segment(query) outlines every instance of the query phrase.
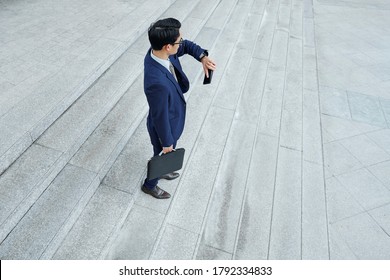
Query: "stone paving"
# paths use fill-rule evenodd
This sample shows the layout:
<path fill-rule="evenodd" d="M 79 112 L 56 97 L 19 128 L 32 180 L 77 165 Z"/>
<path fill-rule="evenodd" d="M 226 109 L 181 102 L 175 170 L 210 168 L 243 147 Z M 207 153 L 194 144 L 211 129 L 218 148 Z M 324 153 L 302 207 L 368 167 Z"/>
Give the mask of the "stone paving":
<path fill-rule="evenodd" d="M 317 1 L 315 5 L 315 25 L 316 35 L 319 89 L 321 104 L 322 131 L 330 245 L 332 258 L 351 259 L 389 259 L 389 235 L 390 231 L 389 224 L 390 219 L 389 204 L 390 200 L 389 185 L 389 150 L 390 138 L 388 105 L 390 101 L 390 74 L 389 70 L 390 50 L 387 44 L 389 40 L 389 21 L 390 5 L 385 1 Z"/>
<path fill-rule="evenodd" d="M 390 2 L 383 0 L 255 0 L 185 1 L 118 1 L 69 1 L 65 4 L 40 1 L 0 1 L 0 98 L 2 141 L 7 144 L 25 123 L 8 124 L 13 109 L 35 94 L 31 89 L 40 87 L 76 60 L 80 67 L 95 55 L 78 57 L 98 41 L 104 42 L 95 50 L 109 48 L 118 60 L 103 55 L 101 64 L 107 64 L 96 77 L 96 83 L 71 106 L 42 128 L 26 129 L 30 136 L 10 149 L 19 153 L 5 151 L 0 168 L 6 168 L 18 153 L 22 155 L 0 176 L 1 225 L 0 259 L 21 259 L 390 259 Z M 198 63 L 189 58 L 182 58 L 192 83 L 191 91 L 187 94 L 188 104 L 186 129 L 178 144 L 186 148 L 185 164 L 177 181 L 161 182 L 161 187 L 173 194 L 171 200 L 157 201 L 139 191 L 145 172 L 145 164 L 151 153 L 145 125 L 146 102 L 142 95 L 142 73 L 136 70 L 148 45 L 145 32 L 146 23 L 136 31 L 125 28 L 133 19 L 157 11 L 149 8 L 159 2 L 161 16 L 174 16 L 182 19 L 184 36 L 209 49 L 218 66 L 212 85 L 202 86 L 202 74 Z M 110 88 L 116 97 L 109 102 Z M 63 81 L 56 89 L 62 91 Z M 22 114 L 17 120 L 29 117 Z"/>

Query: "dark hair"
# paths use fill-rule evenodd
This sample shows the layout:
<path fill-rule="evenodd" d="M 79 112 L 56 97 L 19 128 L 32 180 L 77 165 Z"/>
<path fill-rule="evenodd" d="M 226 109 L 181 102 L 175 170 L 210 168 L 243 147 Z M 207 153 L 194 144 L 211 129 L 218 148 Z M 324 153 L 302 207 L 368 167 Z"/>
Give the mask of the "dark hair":
<path fill-rule="evenodd" d="M 151 46 L 153 50 L 161 50 L 163 46 L 169 44 L 173 44 L 177 39 L 180 35 L 179 28 L 180 30 L 181 24 L 177 19 L 171 18 L 167 18 L 159 20 L 151 25 L 148 30 L 148 35 Z"/>

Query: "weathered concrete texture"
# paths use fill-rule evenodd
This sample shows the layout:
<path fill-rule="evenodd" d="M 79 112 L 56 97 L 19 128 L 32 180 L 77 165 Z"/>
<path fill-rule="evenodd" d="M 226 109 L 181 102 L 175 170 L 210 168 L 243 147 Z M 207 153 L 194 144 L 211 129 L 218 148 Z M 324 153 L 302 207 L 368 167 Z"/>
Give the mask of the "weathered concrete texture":
<path fill-rule="evenodd" d="M 181 259 L 188 260 L 193 258 L 193 248 L 195 247 L 198 237 L 198 235 L 194 233 L 178 228 L 174 226 L 167 225 L 165 229 L 164 236 L 161 240 L 159 246 L 157 250 L 152 257 L 152 259 Z"/>
<path fill-rule="evenodd" d="M 9 90 L 1 95 L 0 128 L 10 133 L 0 135 L 0 172 L 2 172 L 18 157 L 78 98 L 82 95 L 84 91 L 104 73 L 111 65 L 135 40 L 143 32 L 147 29 L 151 21 L 162 14 L 175 1 L 167 0 L 163 1 L 151 0 L 146 3 L 135 1 L 126 4 L 121 1 L 114 1 L 109 7 L 102 1 L 90 5 L 94 8 L 76 8 L 76 2 L 69 3 L 71 8 L 61 8 L 61 4 L 44 5 L 38 2 L 34 4 L 6 4 L 7 9 L 2 9 L 1 13 L 4 43 L 1 49 L 1 57 L 2 65 L 0 70 Z M 26 136 L 31 137 L 26 145 Z"/>
<path fill-rule="evenodd" d="M 152 251 L 154 243 L 164 218 L 163 214 L 154 211 L 141 206 L 135 205 L 129 214 L 121 232 L 117 237 L 115 244 L 107 256 L 110 259 L 148 259 Z"/>
<path fill-rule="evenodd" d="M 102 251 L 111 233 L 121 218 L 127 207 L 129 207 L 132 195 L 102 185 L 96 192 L 89 202 L 80 216 L 52 258 L 55 259 L 99 259 Z"/>
<path fill-rule="evenodd" d="M 247 191 L 244 203 L 241 221 L 239 236 L 237 241 L 237 245 L 235 259 L 267 259 L 268 255 L 268 251 L 271 221 L 273 197 L 275 180 L 277 153 L 277 143 L 275 137 L 259 134 L 256 141 L 247 181 Z"/>
<path fill-rule="evenodd" d="M 254 138 L 254 126 L 236 121 L 231 129 L 231 136 L 225 148 L 226 154 L 222 157 L 220 167 L 217 176 L 218 178 L 214 186 L 214 191 L 210 202 L 211 204 L 205 227 L 204 235 L 202 244 L 208 245 L 215 248 L 228 252 L 233 253 L 237 231 L 239 223 L 242 202 L 245 189 L 245 184 L 249 166 Z M 240 153 L 234 153 L 235 150 L 240 150 Z"/>
<path fill-rule="evenodd" d="M 228 253 L 215 248 L 204 245 L 199 247 L 198 253 L 196 257 L 197 260 L 228 260 L 232 259 L 232 255 Z"/>
<path fill-rule="evenodd" d="M 32 206 L 39 197 L 44 189 L 49 185 L 51 181 L 61 169 L 57 167 L 61 153 L 57 151 L 33 144 L 26 153 L 24 153 L 0 178 L 0 214 L 0 220 L 1 224 L 0 233 L 0 240 L 2 241 L 12 229 L 25 214 L 28 209 Z"/>
<path fill-rule="evenodd" d="M 61 173 L 48 188 L 46 192 L 40 197 L 27 214 L 22 219 L 0 246 L 0 253 L 1 259 L 39 259 L 67 220 L 72 218 L 72 212 L 90 186 L 95 175 L 85 170 L 69 165 Z"/>
<path fill-rule="evenodd" d="M 0 11 L 0 56 L 0 173 L 0 259 L 195 259 L 206 260 L 255 259 L 390 259 L 390 96 L 389 47 L 390 3 L 382 0 L 258 0 L 190 1 L 181 0 L 147 1 L 126 1 L 69 3 L 65 6 L 60 3 L 48 10 L 49 5 L 8 1 Z M 160 18 L 173 16 L 181 19 L 183 37 L 192 40 L 208 50 L 217 64 L 212 83 L 204 86 L 201 65 L 189 55 L 180 59 L 191 83 L 191 90 L 185 95 L 187 102 L 186 128 L 177 145 L 186 149 L 184 164 L 178 179 L 173 181 L 160 180 L 159 186 L 172 194 L 171 200 L 157 200 L 140 190 L 152 150 L 145 125 L 148 106 L 143 93 L 142 60 L 149 45 L 146 30 L 150 23 Z"/>
<path fill-rule="evenodd" d="M 0 220 L 3 223 L 6 219 L 15 209 L 33 190 L 34 185 L 44 178 L 46 173 L 61 154 L 60 152 L 43 147 L 35 144 L 30 150 L 21 157 L 20 157 L 18 161 L 1 176 L 0 181 L 0 199 L 1 203 Z M 44 157 L 44 161 L 39 159 Z"/>

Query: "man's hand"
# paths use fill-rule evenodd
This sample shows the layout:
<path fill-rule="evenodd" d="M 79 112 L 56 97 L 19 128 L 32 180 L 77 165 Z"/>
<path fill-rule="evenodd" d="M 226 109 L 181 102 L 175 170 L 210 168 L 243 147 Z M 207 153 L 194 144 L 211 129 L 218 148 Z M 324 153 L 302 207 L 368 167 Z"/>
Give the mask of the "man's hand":
<path fill-rule="evenodd" d="M 169 146 L 171 147 L 163 147 L 163 154 L 165 154 L 171 152 L 173 149 L 173 145 Z"/>
<path fill-rule="evenodd" d="M 207 78 L 209 77 L 208 73 L 208 69 L 210 69 L 214 71 L 216 69 L 216 65 L 214 61 L 209 58 L 208 56 L 204 56 L 201 60 L 201 64 L 202 62 L 204 72 Z"/>

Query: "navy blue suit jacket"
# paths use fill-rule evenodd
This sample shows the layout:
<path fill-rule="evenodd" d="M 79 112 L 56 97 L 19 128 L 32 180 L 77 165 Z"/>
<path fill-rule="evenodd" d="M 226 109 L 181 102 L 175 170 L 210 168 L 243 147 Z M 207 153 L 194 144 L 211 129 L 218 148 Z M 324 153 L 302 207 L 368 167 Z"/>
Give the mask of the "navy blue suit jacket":
<path fill-rule="evenodd" d="M 171 73 L 171 72 L 151 57 L 151 49 L 148 50 L 144 60 L 144 89 L 149 106 L 149 114 L 147 120 L 147 127 L 153 146 L 169 147 L 177 141 L 183 132 L 185 120 L 186 108 L 186 102 L 183 94 L 189 90 L 189 81 L 182 69 L 179 59 L 179 57 L 185 54 L 189 54 L 199 61 L 199 58 L 205 50 L 191 41 L 185 40 L 179 48 L 177 54 L 170 56 L 169 59 L 173 64 L 178 82 Z"/>

